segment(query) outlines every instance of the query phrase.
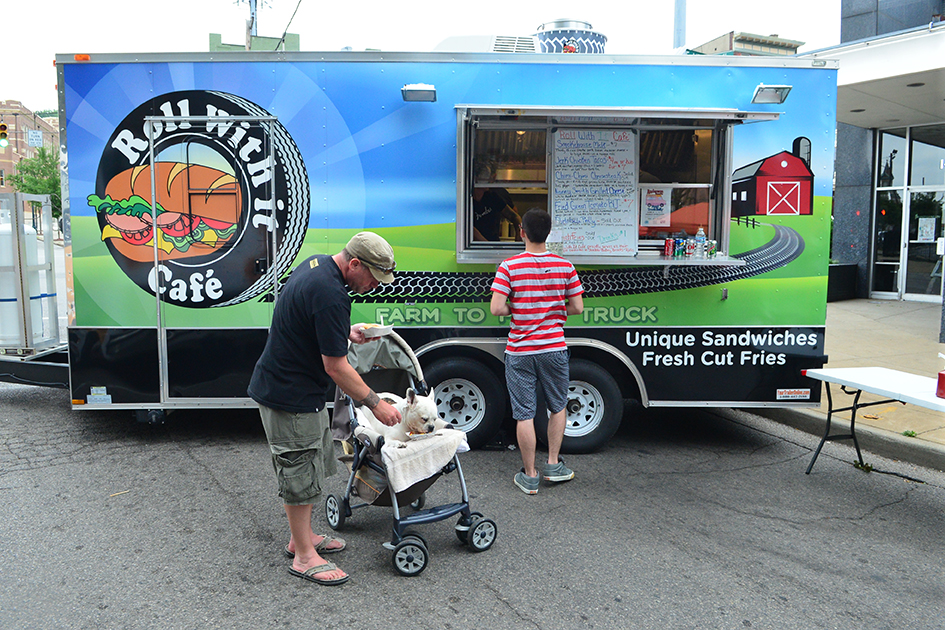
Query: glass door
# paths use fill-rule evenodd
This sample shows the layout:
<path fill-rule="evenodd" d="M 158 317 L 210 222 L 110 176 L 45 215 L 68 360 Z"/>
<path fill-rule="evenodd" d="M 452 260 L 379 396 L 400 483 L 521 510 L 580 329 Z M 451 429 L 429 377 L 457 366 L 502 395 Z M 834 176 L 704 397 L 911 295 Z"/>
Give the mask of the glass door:
<path fill-rule="evenodd" d="M 876 164 L 876 187 L 871 284 L 871 296 L 933 302 L 941 302 L 943 288 L 942 275 L 943 259 L 938 241 L 943 238 L 943 220 L 945 216 L 945 125 L 921 126 L 880 131 Z"/>
<path fill-rule="evenodd" d="M 901 246 L 902 218 L 902 200 L 898 190 L 877 192 L 876 213 L 874 228 L 874 259 L 871 291 L 897 294 L 899 281 Z"/>
<path fill-rule="evenodd" d="M 902 291 L 904 298 L 925 301 L 941 302 L 942 290 L 942 257 L 937 251 L 937 240 L 943 236 L 943 209 L 945 205 L 945 124 L 910 128 L 909 148 L 910 160 L 909 178 L 910 190 L 905 260 L 907 266 Z"/>
<path fill-rule="evenodd" d="M 903 199 L 906 175 L 906 128 L 886 130 L 880 133 L 876 163 L 877 167 L 875 182 L 876 188 L 872 267 L 870 291 L 873 297 L 900 298 L 899 285 L 902 248 Z"/>
<path fill-rule="evenodd" d="M 930 191 L 910 193 L 908 220 L 908 240 L 906 244 L 906 271 L 904 280 L 903 297 L 909 300 L 942 302 L 942 256 L 937 253 L 937 240 L 943 236 L 943 208 L 945 208 L 945 191 Z"/>

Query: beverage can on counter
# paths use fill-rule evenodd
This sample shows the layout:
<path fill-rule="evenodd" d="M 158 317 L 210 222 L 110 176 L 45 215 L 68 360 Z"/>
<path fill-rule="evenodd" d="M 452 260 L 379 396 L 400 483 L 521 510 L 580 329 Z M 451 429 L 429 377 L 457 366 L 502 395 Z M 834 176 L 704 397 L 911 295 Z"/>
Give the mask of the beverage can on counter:
<path fill-rule="evenodd" d="M 678 257 L 683 257 L 685 254 L 685 245 L 686 239 L 674 239 L 674 249 L 673 256 Z"/>
<path fill-rule="evenodd" d="M 718 245 L 717 240 L 708 240 L 706 243 L 706 247 L 705 258 L 713 258 L 717 255 L 718 251 Z"/>
<path fill-rule="evenodd" d="M 663 255 L 669 257 L 673 257 L 675 250 L 675 239 L 671 238 L 665 238 L 664 244 Z"/>
<path fill-rule="evenodd" d="M 685 239 L 685 257 L 693 257 L 696 252 L 696 239 Z"/>

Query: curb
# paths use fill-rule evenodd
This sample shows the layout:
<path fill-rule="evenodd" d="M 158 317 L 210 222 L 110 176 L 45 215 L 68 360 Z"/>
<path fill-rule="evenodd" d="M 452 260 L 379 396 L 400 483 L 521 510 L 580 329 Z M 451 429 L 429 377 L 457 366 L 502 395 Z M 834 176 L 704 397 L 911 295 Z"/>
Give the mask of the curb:
<path fill-rule="evenodd" d="M 862 450 L 887 458 L 901 461 L 945 472 L 945 446 L 915 438 L 910 438 L 891 432 L 861 424 L 856 427 L 857 440 Z M 822 438 L 826 425 L 826 415 L 810 409 L 764 408 L 751 410 L 755 414 Z M 850 423 L 848 418 L 835 418 L 831 421 L 833 433 L 849 432 Z M 853 448 L 852 440 L 841 441 Z"/>

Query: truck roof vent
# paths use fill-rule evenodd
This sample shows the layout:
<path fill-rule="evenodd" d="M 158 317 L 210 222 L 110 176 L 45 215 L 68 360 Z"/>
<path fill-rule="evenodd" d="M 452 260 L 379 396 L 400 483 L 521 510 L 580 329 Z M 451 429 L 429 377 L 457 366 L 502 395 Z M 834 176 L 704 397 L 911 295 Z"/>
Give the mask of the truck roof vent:
<path fill-rule="evenodd" d="M 538 39 L 534 36 L 508 36 L 486 35 L 475 35 L 473 36 L 461 36 L 449 37 L 438 44 L 433 50 L 439 52 L 472 53 L 486 53 L 490 52 L 503 53 L 538 53 Z"/>
<path fill-rule="evenodd" d="M 505 36 L 496 36 L 494 40 L 492 52 L 507 53 L 533 53 L 537 52 L 535 38 L 531 37 Z"/>

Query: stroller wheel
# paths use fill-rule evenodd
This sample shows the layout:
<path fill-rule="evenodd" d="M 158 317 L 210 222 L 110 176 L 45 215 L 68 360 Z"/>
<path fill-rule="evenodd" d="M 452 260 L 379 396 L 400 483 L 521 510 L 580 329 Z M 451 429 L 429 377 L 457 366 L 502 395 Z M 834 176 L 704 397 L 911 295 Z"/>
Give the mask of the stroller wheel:
<path fill-rule="evenodd" d="M 392 563 L 395 570 L 402 575 L 407 576 L 414 576 L 419 574 L 426 568 L 429 558 L 429 554 L 426 547 L 420 539 L 414 536 L 410 536 L 403 539 L 396 547 L 392 556 Z"/>
<path fill-rule="evenodd" d="M 402 539 L 413 538 L 417 539 L 424 547 L 429 548 L 429 546 L 425 538 L 415 531 L 411 529 L 407 529 L 403 534 Z"/>
<path fill-rule="evenodd" d="M 339 499 L 336 495 L 331 494 L 326 497 L 325 504 L 325 513 L 329 526 L 334 530 L 339 530 L 343 527 L 348 509 L 347 503 L 343 499 Z"/>
<path fill-rule="evenodd" d="M 493 520 L 485 518 L 486 519 L 476 519 L 471 526 L 467 534 L 468 543 L 471 550 L 475 552 L 480 552 L 489 549 L 493 544 L 497 536 L 497 527 Z"/>
<path fill-rule="evenodd" d="M 457 538 L 463 545 L 468 544 L 468 534 L 472 523 L 476 520 L 485 516 L 481 513 L 477 512 L 470 512 L 469 518 L 461 516 L 454 529 Z"/>
<path fill-rule="evenodd" d="M 410 505 L 411 508 L 416 511 L 423 509 L 425 502 L 425 493 L 421 493 L 419 497 L 414 501 Z"/>

